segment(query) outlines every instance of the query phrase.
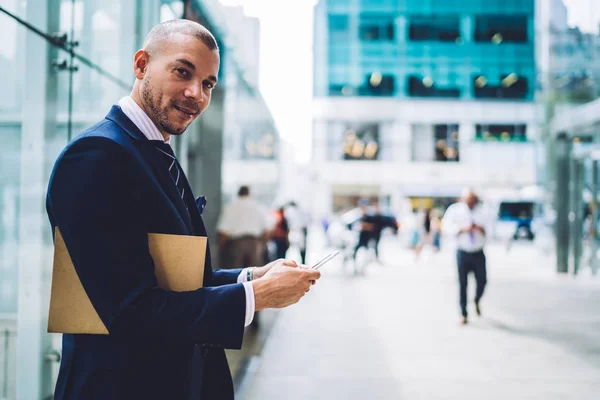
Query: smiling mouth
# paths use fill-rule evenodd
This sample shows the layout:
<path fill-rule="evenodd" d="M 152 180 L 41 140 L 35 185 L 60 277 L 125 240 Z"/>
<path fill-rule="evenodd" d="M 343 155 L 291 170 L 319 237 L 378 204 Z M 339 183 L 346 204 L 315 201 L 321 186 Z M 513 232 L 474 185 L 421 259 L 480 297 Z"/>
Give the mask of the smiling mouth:
<path fill-rule="evenodd" d="M 196 116 L 198 114 L 197 110 L 196 112 L 186 109 L 179 107 L 174 105 L 173 107 L 181 113 L 186 119 L 190 119 Z"/>

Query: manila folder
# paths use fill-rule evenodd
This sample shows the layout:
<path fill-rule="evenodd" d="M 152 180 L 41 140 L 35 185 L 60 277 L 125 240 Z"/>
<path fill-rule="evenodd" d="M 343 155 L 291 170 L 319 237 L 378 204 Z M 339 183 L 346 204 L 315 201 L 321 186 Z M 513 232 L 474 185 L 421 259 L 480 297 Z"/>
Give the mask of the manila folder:
<path fill-rule="evenodd" d="M 84 289 L 77 274 L 60 231 L 56 227 L 52 281 L 48 325 L 48 333 L 108 334 L 108 330 L 100 318 Z M 155 265 L 155 272 L 159 287 L 166 290 L 175 291 L 192 291 L 202 287 L 207 243 L 207 237 L 161 234 L 148 234 L 148 241 L 151 255 Z"/>

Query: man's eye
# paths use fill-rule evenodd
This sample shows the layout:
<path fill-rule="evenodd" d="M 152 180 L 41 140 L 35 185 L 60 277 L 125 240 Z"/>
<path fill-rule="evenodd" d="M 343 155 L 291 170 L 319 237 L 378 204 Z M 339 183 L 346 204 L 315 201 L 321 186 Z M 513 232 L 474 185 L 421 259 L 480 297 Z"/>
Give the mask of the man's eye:
<path fill-rule="evenodd" d="M 214 88 L 214 84 L 211 82 L 206 82 L 205 81 L 204 86 L 210 89 Z"/>
<path fill-rule="evenodd" d="M 181 68 L 177 68 L 176 70 L 179 75 L 183 77 L 188 77 L 189 75 L 188 71 L 185 69 Z"/>

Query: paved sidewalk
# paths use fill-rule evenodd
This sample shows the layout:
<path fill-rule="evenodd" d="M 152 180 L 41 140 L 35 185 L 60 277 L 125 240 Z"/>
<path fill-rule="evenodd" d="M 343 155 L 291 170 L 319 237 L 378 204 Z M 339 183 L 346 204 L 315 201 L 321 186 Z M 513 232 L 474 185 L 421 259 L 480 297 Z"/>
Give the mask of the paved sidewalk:
<path fill-rule="evenodd" d="M 516 245 L 507 256 L 502 246 L 492 246 L 488 251 L 488 268 L 489 284 L 482 304 L 483 318 L 478 319 L 471 310 L 470 324 L 464 327 L 458 325 L 457 287 L 453 254 L 448 249 L 439 254 L 424 254 L 420 262 L 415 264 L 411 253 L 400 249 L 396 240 L 388 239 L 381 244 L 385 266 L 371 265 L 364 276 L 355 277 L 342 269 L 338 259 L 324 268 L 322 280 L 300 303 L 280 313 L 260 357 L 246 377 L 238 395 L 241 400 L 300 399 L 398 399 L 421 400 L 454 399 L 460 400 L 483 399 L 557 399 L 600 400 L 600 281 L 588 278 L 555 277 L 553 260 L 530 246 Z M 470 280 L 469 290 L 474 293 L 474 281 Z"/>

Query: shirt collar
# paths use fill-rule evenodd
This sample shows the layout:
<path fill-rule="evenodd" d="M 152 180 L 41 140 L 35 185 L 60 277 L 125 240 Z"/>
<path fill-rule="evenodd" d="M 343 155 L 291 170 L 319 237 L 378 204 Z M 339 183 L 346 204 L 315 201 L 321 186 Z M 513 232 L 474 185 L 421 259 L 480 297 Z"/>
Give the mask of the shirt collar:
<path fill-rule="evenodd" d="M 170 137 L 165 141 L 163 136 L 147 114 L 145 112 L 130 96 L 125 96 L 119 100 L 118 104 L 121 108 L 123 112 L 149 140 L 160 140 L 167 144 L 170 144 Z"/>

